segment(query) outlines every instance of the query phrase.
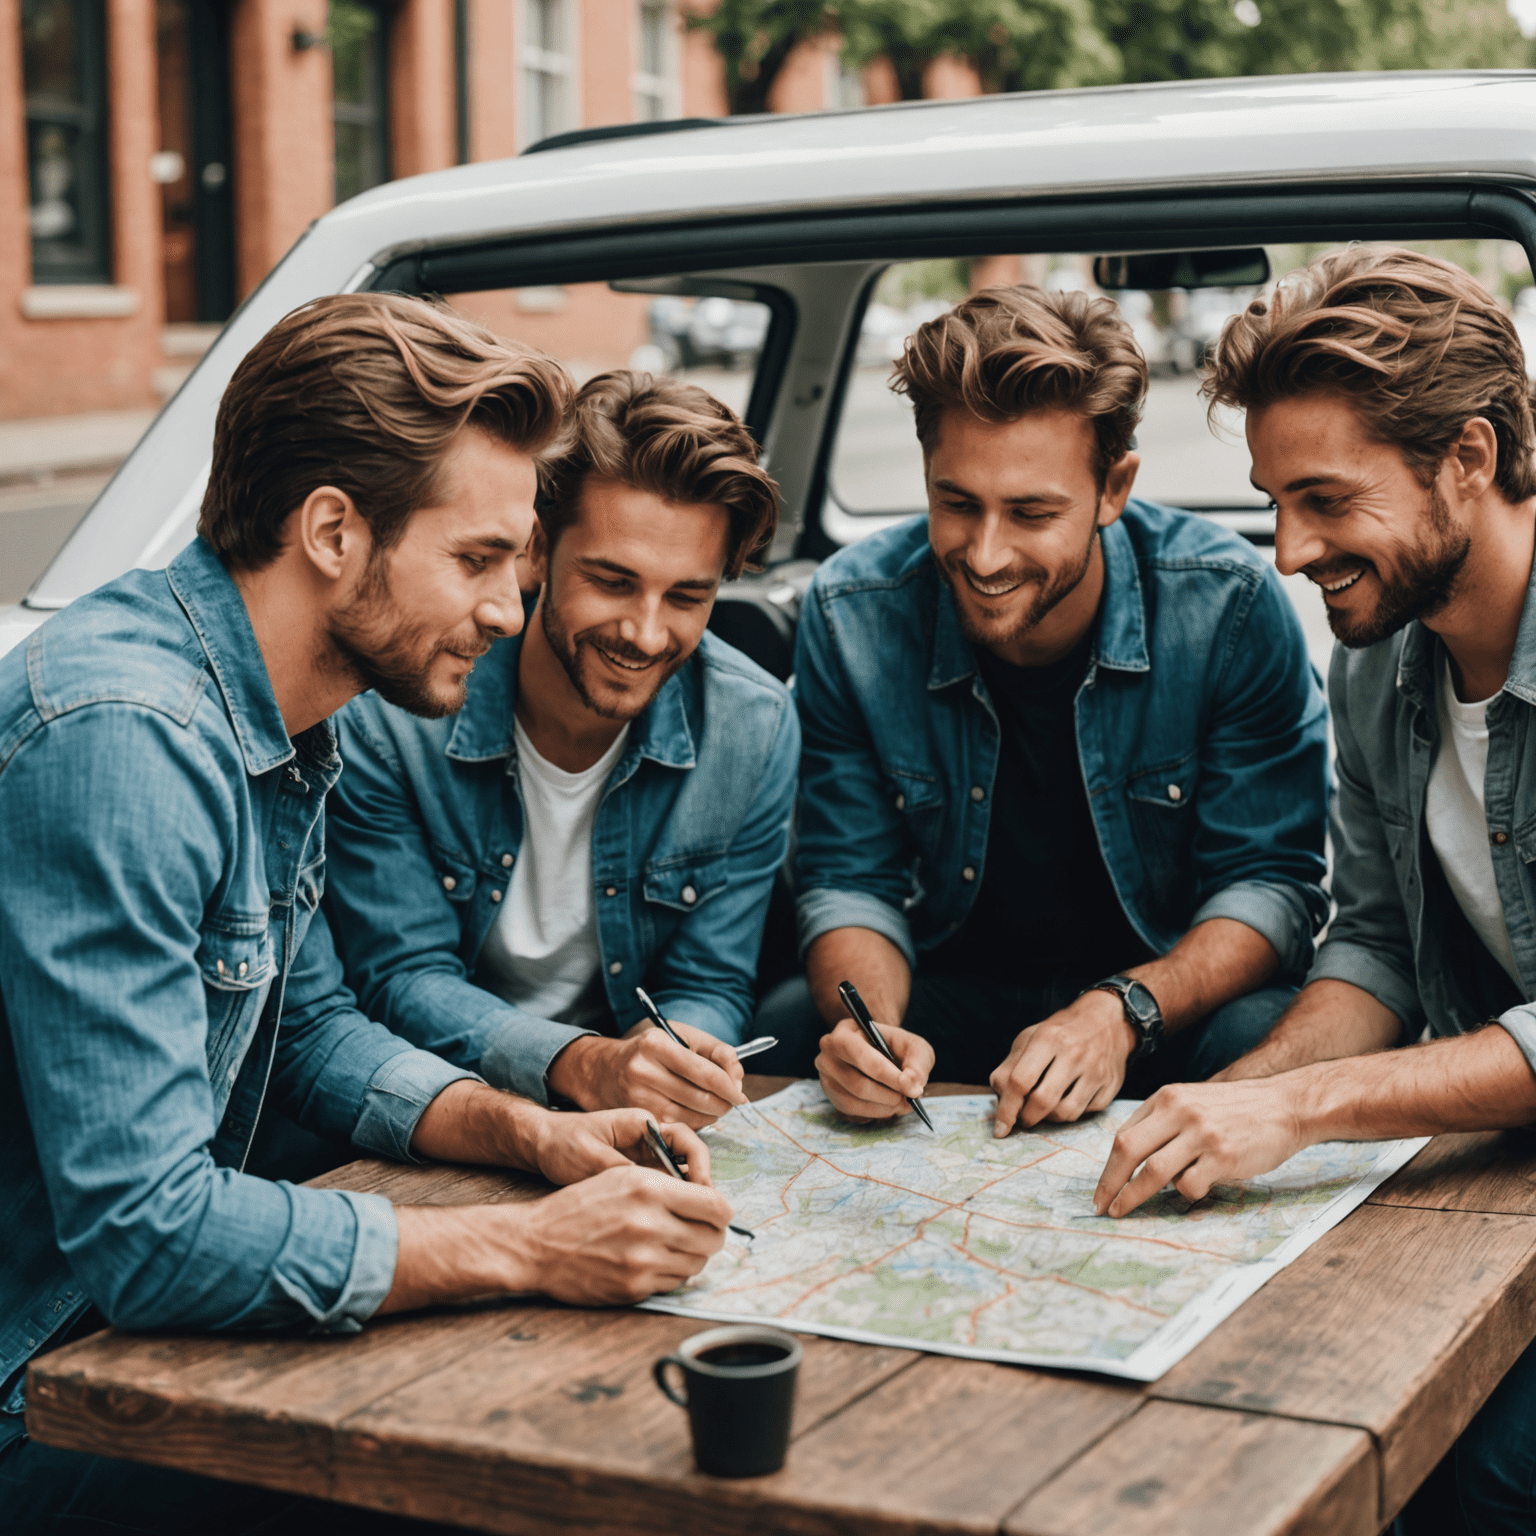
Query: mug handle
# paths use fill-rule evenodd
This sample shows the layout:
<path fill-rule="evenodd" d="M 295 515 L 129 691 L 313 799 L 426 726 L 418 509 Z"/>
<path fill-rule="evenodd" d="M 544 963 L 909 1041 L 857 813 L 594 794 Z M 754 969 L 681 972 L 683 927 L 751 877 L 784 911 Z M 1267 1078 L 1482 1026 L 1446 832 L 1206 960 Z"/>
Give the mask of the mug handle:
<path fill-rule="evenodd" d="M 676 1365 L 681 1370 L 685 1369 L 684 1361 L 676 1354 L 663 1357 L 656 1362 L 653 1368 L 653 1376 L 658 1387 L 667 1398 L 677 1405 L 686 1409 L 689 1405 L 687 1398 L 681 1395 L 672 1387 L 667 1378 L 666 1373 L 668 1365 Z"/>

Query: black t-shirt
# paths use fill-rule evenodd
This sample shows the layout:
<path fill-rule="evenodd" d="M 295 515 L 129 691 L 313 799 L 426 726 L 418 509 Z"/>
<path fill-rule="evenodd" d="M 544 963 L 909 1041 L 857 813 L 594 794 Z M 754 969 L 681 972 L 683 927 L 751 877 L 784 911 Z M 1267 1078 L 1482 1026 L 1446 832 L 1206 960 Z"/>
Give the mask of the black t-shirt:
<path fill-rule="evenodd" d="M 1096 980 L 1153 957 L 1124 915 L 1103 859 L 1089 806 L 1077 745 L 1074 699 L 1087 671 L 1096 626 L 1092 626 L 1071 653 L 1046 667 L 1016 667 L 978 646 L 978 666 L 996 709 L 1001 735 L 984 867 L 973 907 L 958 933 L 919 959 L 922 971 L 959 973 L 1033 985 L 1064 977 Z"/>

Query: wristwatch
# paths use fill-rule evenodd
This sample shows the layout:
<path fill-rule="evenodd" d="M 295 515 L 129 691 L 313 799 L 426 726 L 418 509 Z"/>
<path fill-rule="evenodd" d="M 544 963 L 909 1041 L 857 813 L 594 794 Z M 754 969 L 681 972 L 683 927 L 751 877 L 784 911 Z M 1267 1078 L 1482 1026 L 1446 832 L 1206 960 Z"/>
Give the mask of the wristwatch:
<path fill-rule="evenodd" d="M 1160 1047 L 1164 1032 L 1163 1020 L 1159 1006 L 1152 992 L 1142 982 L 1124 975 L 1114 975 L 1096 983 L 1084 991 L 1102 990 L 1114 993 L 1120 998 L 1126 1020 L 1138 1036 L 1138 1043 L 1127 1058 L 1128 1062 L 1135 1062 L 1150 1055 Z"/>

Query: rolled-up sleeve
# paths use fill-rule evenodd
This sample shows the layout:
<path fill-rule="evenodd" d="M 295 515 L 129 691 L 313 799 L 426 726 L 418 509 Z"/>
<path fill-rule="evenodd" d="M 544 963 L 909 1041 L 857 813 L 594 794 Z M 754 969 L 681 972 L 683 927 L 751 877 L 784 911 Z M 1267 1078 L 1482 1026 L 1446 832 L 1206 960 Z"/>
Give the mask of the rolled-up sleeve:
<path fill-rule="evenodd" d="M 85 1292 L 114 1324 L 132 1327 L 353 1330 L 376 1309 L 392 1282 L 398 1233 L 389 1203 L 377 1197 L 264 1181 L 215 1164 L 211 1154 L 219 1113 L 208 1075 L 209 1007 L 197 956 L 203 915 L 218 906 L 238 825 L 234 799 L 244 766 L 210 758 L 210 747 L 164 715 L 134 704 L 99 703 L 52 720 L 20 747 L 0 778 L 0 955 L 6 1024 L 60 1249 Z"/>

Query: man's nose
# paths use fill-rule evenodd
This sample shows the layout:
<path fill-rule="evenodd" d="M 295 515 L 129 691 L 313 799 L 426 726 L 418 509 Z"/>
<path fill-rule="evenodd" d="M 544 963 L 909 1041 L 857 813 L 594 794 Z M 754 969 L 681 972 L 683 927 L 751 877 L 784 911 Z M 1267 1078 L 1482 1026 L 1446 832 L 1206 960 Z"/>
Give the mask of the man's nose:
<path fill-rule="evenodd" d="M 667 634 L 659 600 L 642 599 L 626 610 L 619 623 L 619 635 L 628 643 L 649 656 L 657 655 L 667 648 Z"/>
<path fill-rule="evenodd" d="M 524 625 L 524 611 L 521 593 L 515 580 L 509 577 L 504 589 L 484 599 L 476 606 L 473 616 L 480 629 L 499 638 L 514 636 L 520 633 Z"/>
<path fill-rule="evenodd" d="M 967 562 L 977 576 L 985 578 L 1005 569 L 1012 563 L 1013 553 L 1005 538 L 1001 517 L 988 513 L 982 517 L 966 552 Z"/>
<path fill-rule="evenodd" d="M 1297 510 L 1278 507 L 1276 513 L 1275 546 L 1275 566 L 1282 575 L 1292 575 L 1325 558 L 1328 552 L 1327 543 L 1310 524 L 1310 520 Z"/>

